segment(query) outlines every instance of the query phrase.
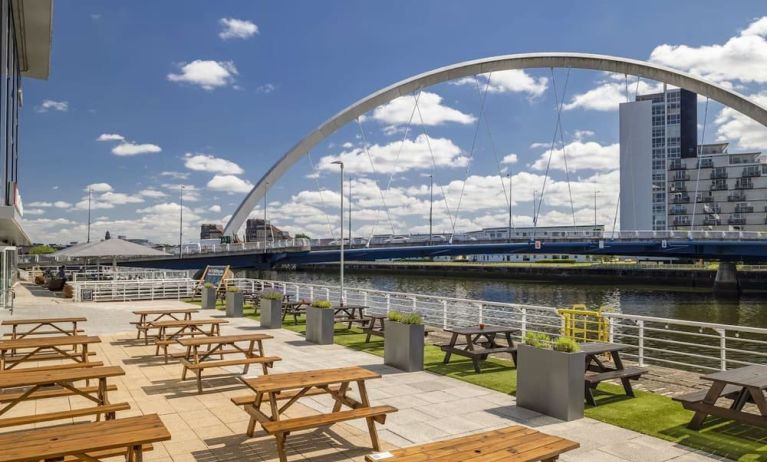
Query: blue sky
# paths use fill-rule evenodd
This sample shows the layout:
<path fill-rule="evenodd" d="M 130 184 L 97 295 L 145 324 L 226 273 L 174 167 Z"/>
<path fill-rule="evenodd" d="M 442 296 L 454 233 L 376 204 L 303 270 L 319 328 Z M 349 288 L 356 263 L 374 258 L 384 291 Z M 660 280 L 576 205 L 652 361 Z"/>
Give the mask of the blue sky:
<path fill-rule="evenodd" d="M 59 1 L 55 4 L 52 69 L 49 81 L 25 81 L 19 185 L 25 205 L 25 225 L 34 240 L 48 243 L 85 240 L 85 192 L 92 184 L 94 232 L 171 242 L 177 241 L 179 188 L 185 185 L 185 237 L 196 239 L 201 222 L 225 222 L 248 189 L 291 146 L 326 119 L 359 98 L 411 75 L 460 61 L 496 55 L 538 51 L 580 51 L 649 60 L 707 77 L 767 103 L 767 22 L 762 1 L 706 1 L 626 3 L 622 2 L 518 2 L 400 1 L 374 2 L 130 1 Z M 540 69 L 508 72 L 437 85 L 373 111 L 322 142 L 269 192 L 269 215 L 276 225 L 317 237 L 338 233 L 338 172 L 329 162 L 343 157 L 352 176 L 354 234 L 423 232 L 427 229 L 429 173 L 434 177 L 436 232 L 505 225 L 508 193 L 500 184 L 512 173 L 512 205 L 516 225 L 531 223 L 533 192 L 541 186 L 557 119 L 554 85 L 565 104 L 539 224 L 568 224 L 593 222 L 593 191 L 598 190 L 598 221 L 612 227 L 617 199 L 617 104 L 626 100 L 624 77 L 595 72 Z M 706 127 L 706 141 L 728 140 L 736 149 L 767 149 L 765 129 L 712 102 L 705 122 L 701 98 L 700 125 Z M 640 92 L 659 89 L 655 82 L 639 81 Z M 421 116 L 408 123 L 417 95 Z M 568 156 L 568 171 L 563 170 L 561 144 Z M 629 76 L 631 99 L 638 81 Z"/>

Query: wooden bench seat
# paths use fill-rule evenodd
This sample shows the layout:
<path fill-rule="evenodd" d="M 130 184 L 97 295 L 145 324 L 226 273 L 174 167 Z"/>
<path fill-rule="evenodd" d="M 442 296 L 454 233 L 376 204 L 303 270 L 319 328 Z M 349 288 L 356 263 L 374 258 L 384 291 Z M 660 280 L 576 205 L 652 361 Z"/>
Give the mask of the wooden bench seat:
<path fill-rule="evenodd" d="M 31 367 L 26 367 L 8 370 L 0 372 L 0 373 L 5 374 L 28 372 L 34 370 L 63 370 L 80 368 L 91 367 L 101 367 L 105 365 L 100 361 L 90 361 L 85 363 L 70 363 L 51 365 L 47 365 Z"/>
<path fill-rule="evenodd" d="M 699 391 L 692 392 L 682 395 L 672 397 L 672 400 L 683 403 L 697 403 L 702 402 L 709 390 L 697 390 Z M 721 392 L 720 397 L 731 399 L 736 399 L 740 393 L 742 388 L 728 383 Z"/>
<path fill-rule="evenodd" d="M 387 414 L 397 412 L 397 408 L 386 405 L 381 406 L 365 407 L 349 410 L 336 412 L 329 414 L 321 414 L 275 421 L 268 421 L 262 422 L 262 426 L 268 434 L 286 433 L 320 427 L 351 420 L 363 418 L 370 419 L 382 424 L 384 423 Z"/>
<path fill-rule="evenodd" d="M 131 406 L 127 403 L 118 403 L 79 409 L 74 409 L 66 411 L 52 412 L 33 415 L 4 418 L 0 419 L 0 428 L 3 427 L 15 426 L 38 423 L 86 416 L 91 415 L 99 415 L 103 414 L 113 416 L 115 412 L 120 411 L 129 410 Z"/>
<path fill-rule="evenodd" d="M 184 358 L 179 361 L 184 365 L 184 367 L 191 370 L 202 369 L 216 367 L 220 367 L 266 363 L 270 365 L 277 361 L 281 361 L 281 357 L 271 356 L 266 357 L 259 357 L 243 358 L 227 360 L 221 360 L 205 361 L 198 363 L 194 363 Z"/>
<path fill-rule="evenodd" d="M 32 400 L 54 398 L 60 397 L 77 396 L 77 394 L 68 389 L 56 387 L 58 388 L 39 390 L 32 393 L 25 398 L 27 400 Z M 0 393 L 0 403 L 12 402 L 25 394 L 25 392 L 15 392 L 11 393 Z M 87 386 L 79 389 L 84 393 L 94 393 L 98 392 L 98 386 Z M 106 391 L 117 391 L 117 386 L 113 384 L 106 386 Z"/>
<path fill-rule="evenodd" d="M 257 397 L 253 394 L 249 395 L 230 398 L 233 404 L 240 406 L 255 404 Z M 317 388 L 312 388 L 300 396 L 304 397 L 328 394 L 328 391 Z M 287 400 L 291 399 L 297 395 L 299 391 L 280 392 L 276 397 L 277 400 Z M 332 386 L 328 387 L 331 392 L 336 393 L 340 391 L 340 386 Z M 265 404 L 267 401 L 264 401 Z"/>
<path fill-rule="evenodd" d="M 57 360 L 66 359 L 61 354 L 57 353 L 43 353 L 35 354 L 26 359 L 23 352 L 15 355 L 10 355 L 6 357 L 6 361 L 11 363 L 16 362 L 22 359 L 25 361 L 42 361 Z M 88 356 L 95 356 L 97 352 L 92 351 L 88 352 Z"/>
<path fill-rule="evenodd" d="M 92 458 L 99 459 L 109 458 L 113 457 L 126 456 L 127 450 L 124 448 L 115 448 L 113 449 L 103 450 L 87 453 L 86 455 Z M 75 456 L 65 456 L 62 462 L 89 462 L 91 461 Z M 148 452 L 153 450 L 154 446 L 151 444 L 145 444 L 141 446 L 141 452 Z"/>
<path fill-rule="evenodd" d="M 586 382 L 590 384 L 595 385 L 603 381 L 617 379 L 638 379 L 643 374 L 647 372 L 647 368 L 633 367 L 627 367 L 623 369 L 604 372 L 587 374 L 585 377 Z"/>
<path fill-rule="evenodd" d="M 37 330 L 39 331 L 20 332 L 12 333 L 14 332 L 2 334 L 5 337 L 11 337 L 20 338 L 25 337 L 29 335 L 63 335 L 64 333 L 58 330 L 53 330 L 47 331 Z M 77 329 L 77 333 L 85 333 L 84 329 Z M 64 331 L 68 333 L 72 331 L 70 331 Z"/>

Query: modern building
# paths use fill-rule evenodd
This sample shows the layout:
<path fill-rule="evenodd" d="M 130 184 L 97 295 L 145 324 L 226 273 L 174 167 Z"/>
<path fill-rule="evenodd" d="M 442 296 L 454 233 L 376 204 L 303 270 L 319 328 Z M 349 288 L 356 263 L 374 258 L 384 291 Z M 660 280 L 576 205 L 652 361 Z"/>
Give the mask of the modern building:
<path fill-rule="evenodd" d="M 223 227 L 218 224 L 201 224 L 200 240 L 211 239 L 220 239 L 223 235 Z"/>
<path fill-rule="evenodd" d="M 621 104 L 619 109 L 620 117 L 620 213 L 622 230 L 661 230 L 670 229 L 668 206 L 669 163 L 684 158 L 697 158 L 697 94 L 683 89 L 672 89 L 660 93 L 637 96 L 636 101 Z"/>
<path fill-rule="evenodd" d="M 0 186 L 0 248 L 2 252 L 0 278 L 0 301 L 5 307 L 11 303 L 12 295 L 11 291 L 14 281 L 16 269 L 16 245 L 29 245 L 30 240 L 21 224 L 23 209 L 18 181 L 20 148 L 19 143 L 20 129 L 19 124 L 22 101 L 22 78 L 48 79 L 50 66 L 52 23 L 52 0 L 0 0 L 0 161 L 0 174 L 3 180 Z"/>
<path fill-rule="evenodd" d="M 248 219 L 246 222 L 246 227 L 245 238 L 246 242 L 261 242 L 265 241 L 269 242 L 292 238 L 288 232 L 281 230 L 267 221 L 266 223 L 263 219 Z"/>

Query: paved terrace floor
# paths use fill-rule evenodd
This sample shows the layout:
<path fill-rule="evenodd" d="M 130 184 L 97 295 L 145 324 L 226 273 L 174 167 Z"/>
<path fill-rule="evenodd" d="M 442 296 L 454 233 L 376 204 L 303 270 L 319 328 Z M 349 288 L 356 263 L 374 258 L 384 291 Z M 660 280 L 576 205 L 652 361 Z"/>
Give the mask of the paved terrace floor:
<path fill-rule="evenodd" d="M 350 366 L 363 366 L 381 373 L 384 378 L 368 382 L 372 404 L 390 404 L 400 409 L 388 417 L 385 425 L 377 427 L 384 448 L 400 447 L 518 424 L 577 441 L 582 448 L 562 456 L 560 460 L 599 462 L 606 461 L 679 462 L 721 460 L 668 442 L 587 418 L 572 422 L 563 422 L 517 407 L 514 397 L 446 377 L 425 372 L 405 373 L 383 365 L 382 358 L 336 345 L 320 346 L 307 343 L 300 335 L 282 329 L 267 331 L 276 338 L 265 342 L 266 354 L 280 356 L 283 360 L 275 364 L 273 373 Z M 155 450 L 145 455 L 148 461 L 188 461 L 209 462 L 243 460 L 276 461 L 275 439 L 259 430 L 253 439 L 245 436 L 248 415 L 229 401 L 230 397 L 250 393 L 233 376 L 216 376 L 215 370 L 208 370 L 203 394 L 197 394 L 194 380 L 180 381 L 181 366 L 172 360 L 169 365 L 153 355 L 154 347 L 135 341 L 135 332 L 128 323 L 134 320 L 131 310 L 146 308 L 188 307 L 186 303 L 173 301 L 110 303 L 79 303 L 35 296 L 22 287 L 17 290 L 16 318 L 49 316 L 87 316 L 85 327 L 87 334 L 101 335 L 102 343 L 94 349 L 105 364 L 123 366 L 127 375 L 112 381 L 120 388 L 109 396 L 112 402 L 129 402 L 131 410 L 118 413 L 118 418 L 147 413 L 158 413 L 172 434 L 171 442 L 155 444 Z M 288 437 L 289 460 L 334 461 L 362 461 L 371 451 L 365 421 L 352 421 L 316 431 L 301 432 Z M 58 411 L 80 406 L 79 396 L 68 400 L 45 400 L 25 403 L 13 412 L 21 413 Z M 328 397 L 303 398 L 287 415 L 296 416 L 331 410 L 332 404 Z M 222 327 L 222 334 L 260 331 L 257 321 L 239 318 Z M 0 319 L 11 318 L 10 312 L 1 310 Z M 205 316 L 221 317 L 221 312 L 206 312 Z M 251 375 L 259 375 L 252 367 Z"/>

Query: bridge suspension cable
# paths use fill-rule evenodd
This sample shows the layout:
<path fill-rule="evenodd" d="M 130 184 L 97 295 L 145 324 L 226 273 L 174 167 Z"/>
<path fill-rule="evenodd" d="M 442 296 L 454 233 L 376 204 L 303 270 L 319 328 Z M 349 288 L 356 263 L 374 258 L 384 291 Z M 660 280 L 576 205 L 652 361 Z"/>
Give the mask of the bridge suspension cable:
<path fill-rule="evenodd" d="M 561 111 L 559 111 L 557 115 L 557 122 L 565 170 L 569 196 L 571 212 L 573 223 L 573 231 L 576 232 L 577 228 L 571 185 L 567 160 L 566 148 L 564 138 L 564 130 L 561 121 Z M 555 100 L 558 100 L 557 88 L 554 84 L 554 90 Z M 552 81 L 555 82 L 553 68 L 549 68 L 552 76 Z M 568 67 L 568 77 L 570 70 Z M 564 100 L 564 94 L 563 96 L 563 102 Z"/>
<path fill-rule="evenodd" d="M 319 184 L 318 176 L 319 174 L 319 170 L 316 166 L 316 164 L 313 159 L 310 150 L 307 153 L 314 175 L 313 175 L 322 206 L 326 208 L 326 204 L 322 193 L 322 189 Z M 335 240 L 335 234 L 334 229 L 331 224 L 329 214 L 324 213 L 329 231 L 333 240 Z"/>
<path fill-rule="evenodd" d="M 697 152 L 696 154 L 698 158 L 694 198 L 693 199 L 693 209 L 691 227 L 691 231 L 695 231 L 695 224 L 696 212 L 698 200 L 699 184 L 701 168 L 701 160 L 700 156 Z M 702 154 L 702 147 L 705 141 L 705 137 L 707 124 L 707 115 L 708 109 L 709 99 L 707 96 L 704 111 L 704 122 L 702 130 L 702 134 L 699 146 L 701 146 L 700 150 L 700 154 Z"/>
<path fill-rule="evenodd" d="M 356 120 L 361 135 L 364 148 L 372 169 L 373 175 L 378 175 L 371 155 L 369 151 L 367 138 L 361 122 L 359 117 L 357 117 Z M 386 213 L 389 224 L 392 230 L 392 234 L 396 234 L 395 229 L 388 206 L 387 205 L 383 192 L 378 183 L 376 179 L 373 179 L 373 182 L 378 190 Z"/>

